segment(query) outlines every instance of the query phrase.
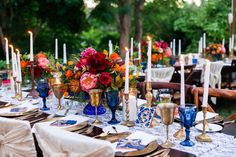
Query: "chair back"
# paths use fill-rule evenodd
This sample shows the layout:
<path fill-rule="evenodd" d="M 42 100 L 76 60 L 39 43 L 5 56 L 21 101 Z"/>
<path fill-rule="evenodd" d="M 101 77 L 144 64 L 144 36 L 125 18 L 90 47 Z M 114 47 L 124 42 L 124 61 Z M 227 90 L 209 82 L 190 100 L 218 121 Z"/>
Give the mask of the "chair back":
<path fill-rule="evenodd" d="M 151 78 L 153 82 L 170 82 L 171 79 L 174 71 L 174 68 L 172 67 L 168 67 L 164 68 L 152 68 L 151 71 Z"/>
<path fill-rule="evenodd" d="M 36 152 L 33 138 L 30 125 L 28 121 L 23 121 L 5 118 L 0 117 L 0 156 L 3 157 L 35 157 L 37 156 Z"/>
<path fill-rule="evenodd" d="M 180 94 L 176 94 L 180 92 L 180 83 L 175 83 L 169 82 L 171 83 L 165 82 L 151 82 L 152 88 L 152 90 L 156 90 L 167 89 L 171 90 L 173 95 L 174 95 L 173 100 L 175 103 L 179 104 Z M 190 85 L 185 85 L 185 90 L 186 102 L 191 103 L 192 103 L 192 97 L 191 92 L 193 87 Z M 137 88 L 138 88 L 141 93 L 141 98 L 144 99 L 145 99 L 146 89 L 146 83 L 144 82 L 140 82 L 142 83 L 139 83 Z"/>
<path fill-rule="evenodd" d="M 219 89 L 221 88 L 222 77 L 221 79 L 221 73 L 223 66 L 223 62 L 221 61 L 217 61 L 219 62 L 212 62 L 210 66 L 210 74 L 209 83 L 211 88 L 215 88 L 216 86 L 217 84 Z M 201 76 L 201 82 L 204 82 L 204 78 L 205 68 L 203 68 Z"/>
<path fill-rule="evenodd" d="M 43 157 L 98 157 L 109 157 L 114 156 L 114 152 L 110 142 L 102 140 L 96 139 L 82 135 L 63 130 L 64 129 L 57 128 L 43 124 L 44 123 L 39 123 L 35 124 L 35 135 L 37 139 L 39 145 L 43 153 Z"/>
<path fill-rule="evenodd" d="M 209 92 L 208 93 L 209 97 L 213 97 L 222 98 L 230 100 L 236 100 L 236 92 L 235 90 L 221 89 L 209 88 Z M 194 102 L 199 108 L 201 104 L 201 102 L 200 104 L 201 100 L 200 97 L 203 96 L 204 90 L 204 88 L 202 87 L 194 87 L 191 92 L 194 98 Z M 208 110 L 212 112 L 215 112 L 213 108 L 215 107 L 213 107 L 208 104 Z"/>

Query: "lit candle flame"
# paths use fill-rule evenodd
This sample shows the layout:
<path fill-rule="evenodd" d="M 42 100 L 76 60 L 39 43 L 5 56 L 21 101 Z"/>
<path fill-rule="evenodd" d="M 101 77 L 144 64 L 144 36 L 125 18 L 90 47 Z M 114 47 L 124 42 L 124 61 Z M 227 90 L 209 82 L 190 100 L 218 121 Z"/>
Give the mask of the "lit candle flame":
<path fill-rule="evenodd" d="M 30 31 L 28 31 L 29 34 L 34 34 Z"/>
<path fill-rule="evenodd" d="M 127 51 L 129 50 L 127 47 L 123 48 Z"/>
<path fill-rule="evenodd" d="M 19 49 L 16 48 L 15 51 L 18 53 L 20 53 Z"/>
<path fill-rule="evenodd" d="M 149 36 L 147 36 L 147 40 L 150 41 L 151 39 L 151 37 Z"/>
<path fill-rule="evenodd" d="M 13 49 L 14 48 L 13 45 L 10 44 L 9 47 Z"/>
<path fill-rule="evenodd" d="M 6 37 L 4 38 L 7 43 L 8 41 L 8 39 Z"/>

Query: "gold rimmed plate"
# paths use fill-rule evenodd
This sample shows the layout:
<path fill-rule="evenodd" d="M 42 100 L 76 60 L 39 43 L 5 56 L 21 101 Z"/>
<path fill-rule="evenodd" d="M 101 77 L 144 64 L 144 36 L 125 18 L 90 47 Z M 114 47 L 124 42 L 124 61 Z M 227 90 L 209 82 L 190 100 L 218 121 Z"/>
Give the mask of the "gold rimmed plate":
<path fill-rule="evenodd" d="M 37 112 L 38 110 L 38 108 L 34 108 L 30 109 L 24 112 L 4 112 L 0 113 L 0 116 L 5 117 L 15 117 L 22 116 L 33 113 L 33 112 Z"/>
<path fill-rule="evenodd" d="M 156 149 L 157 151 L 158 146 L 159 146 L 157 142 L 155 141 L 152 142 L 146 146 L 143 150 L 134 151 L 125 153 L 117 152 L 116 151 L 115 156 L 119 157 L 128 156 L 130 157 L 135 156 L 143 156 L 151 153 L 155 151 Z"/>

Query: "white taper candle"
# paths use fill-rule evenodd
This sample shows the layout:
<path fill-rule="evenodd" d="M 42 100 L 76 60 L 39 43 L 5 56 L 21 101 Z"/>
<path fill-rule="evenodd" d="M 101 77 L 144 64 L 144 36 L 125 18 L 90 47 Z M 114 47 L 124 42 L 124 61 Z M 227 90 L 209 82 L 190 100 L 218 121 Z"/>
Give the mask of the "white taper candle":
<path fill-rule="evenodd" d="M 66 64 L 67 64 L 67 55 L 66 48 L 66 44 L 64 42 L 63 47 L 63 63 Z"/>
<path fill-rule="evenodd" d="M 55 59 L 58 59 L 58 39 L 56 37 L 55 42 Z"/>
<path fill-rule="evenodd" d="M 5 45 L 6 59 L 6 64 L 9 64 L 9 50 L 8 39 L 7 38 L 3 38 L 5 39 Z"/>
<path fill-rule="evenodd" d="M 27 32 L 30 34 L 30 61 L 31 61 L 35 60 L 32 58 L 34 57 L 33 50 L 33 33 L 30 31 Z"/>
<path fill-rule="evenodd" d="M 127 94 L 129 93 L 129 52 L 128 48 L 125 48 L 126 52 L 125 63 L 125 89 L 124 93 Z"/>
<path fill-rule="evenodd" d="M 182 56 L 180 61 L 181 71 L 181 99 L 180 97 L 181 101 L 180 105 L 183 107 L 185 107 L 185 84 L 184 69 L 183 59 Z"/>
<path fill-rule="evenodd" d="M 209 60 L 206 60 L 205 70 L 204 75 L 204 86 L 203 101 L 202 106 L 205 107 L 207 107 L 208 103 L 208 98 L 209 84 L 210 70 L 210 64 Z"/>

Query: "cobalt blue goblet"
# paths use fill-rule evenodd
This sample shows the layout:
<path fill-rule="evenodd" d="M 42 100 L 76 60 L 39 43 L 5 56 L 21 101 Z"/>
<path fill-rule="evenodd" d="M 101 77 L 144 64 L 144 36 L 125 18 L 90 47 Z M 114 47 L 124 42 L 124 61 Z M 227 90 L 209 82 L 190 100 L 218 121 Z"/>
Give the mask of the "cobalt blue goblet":
<path fill-rule="evenodd" d="M 119 91 L 117 90 L 108 90 L 104 93 L 106 94 L 106 98 L 107 104 L 110 109 L 112 113 L 112 119 L 109 121 L 107 122 L 110 124 L 116 124 L 120 122 L 116 119 L 115 114 L 116 111 L 118 107 L 119 103 Z"/>
<path fill-rule="evenodd" d="M 46 99 L 48 96 L 49 91 L 49 87 L 48 83 L 44 82 L 39 82 L 37 85 L 37 90 L 39 94 L 39 95 L 43 100 L 43 107 L 39 109 L 45 111 L 50 109 L 46 106 Z"/>
<path fill-rule="evenodd" d="M 184 146 L 188 146 L 190 147 L 194 145 L 194 141 L 193 143 L 190 139 L 190 129 L 193 125 L 195 121 L 197 112 L 197 109 L 195 105 L 193 104 L 186 104 L 185 107 L 180 106 L 179 108 L 179 112 L 180 120 L 183 125 L 185 128 L 186 136 L 185 140 L 180 143 L 180 144 Z"/>

